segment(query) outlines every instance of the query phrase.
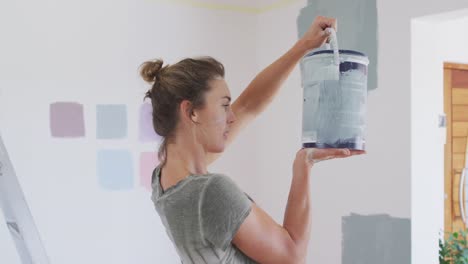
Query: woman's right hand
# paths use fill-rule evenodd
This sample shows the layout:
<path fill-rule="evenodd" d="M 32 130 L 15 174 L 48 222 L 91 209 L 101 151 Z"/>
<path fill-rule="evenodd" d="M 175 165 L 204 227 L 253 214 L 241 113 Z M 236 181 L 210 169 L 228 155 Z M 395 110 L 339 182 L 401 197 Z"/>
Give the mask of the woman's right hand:
<path fill-rule="evenodd" d="M 332 148 L 325 149 L 313 148 L 302 148 L 296 153 L 296 157 L 293 166 L 294 170 L 301 170 L 305 169 L 309 170 L 314 164 L 321 161 L 330 159 L 350 157 L 351 156 L 364 154 L 367 153 L 363 150 L 352 150 L 345 148 L 340 149 Z"/>

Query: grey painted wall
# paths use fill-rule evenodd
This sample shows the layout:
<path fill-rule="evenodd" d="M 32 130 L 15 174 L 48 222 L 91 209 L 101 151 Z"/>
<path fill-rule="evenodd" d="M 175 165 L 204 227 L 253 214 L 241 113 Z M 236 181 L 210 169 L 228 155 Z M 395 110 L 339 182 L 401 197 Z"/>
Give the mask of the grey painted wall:
<path fill-rule="evenodd" d="M 342 247 L 342 264 L 402 264 L 407 264 L 411 263 L 411 239 L 410 235 L 411 229 L 410 219 L 400 218 L 395 218 L 388 215 L 366 215 L 353 214 L 342 218 L 342 230 L 343 234 Z"/>

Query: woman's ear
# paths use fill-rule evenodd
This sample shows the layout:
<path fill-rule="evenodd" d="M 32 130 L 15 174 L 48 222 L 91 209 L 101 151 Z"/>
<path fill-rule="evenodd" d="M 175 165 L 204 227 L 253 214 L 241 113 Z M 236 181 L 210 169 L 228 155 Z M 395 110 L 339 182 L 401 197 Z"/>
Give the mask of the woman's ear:
<path fill-rule="evenodd" d="M 198 117 L 197 113 L 193 110 L 193 106 L 191 102 L 187 100 L 183 100 L 180 105 L 180 113 L 182 114 L 182 118 L 186 121 L 190 121 L 196 123 L 198 122 Z"/>

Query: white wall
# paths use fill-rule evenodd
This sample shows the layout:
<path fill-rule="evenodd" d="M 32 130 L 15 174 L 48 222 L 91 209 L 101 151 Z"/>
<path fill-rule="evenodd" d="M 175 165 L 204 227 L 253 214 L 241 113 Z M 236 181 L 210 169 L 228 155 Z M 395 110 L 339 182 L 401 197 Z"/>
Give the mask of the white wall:
<path fill-rule="evenodd" d="M 95 140 L 94 108 L 97 103 L 126 103 L 131 117 L 135 115 L 146 87 L 137 75 L 137 68 L 146 58 L 161 57 L 172 63 L 183 57 L 209 54 L 224 62 L 232 94 L 235 98 L 258 71 L 270 63 L 289 48 L 297 38 L 296 19 L 306 0 L 281 9 L 258 15 L 208 10 L 144 1 L 86 1 L 64 3 L 54 0 L 37 2 L 31 1 L 6 3 L 0 10 L 0 30 L 2 37 L 0 68 L 0 129 L 47 249 L 53 263 L 149 263 L 162 260 L 166 263 L 178 263 L 178 259 L 150 202 L 148 192 L 140 188 L 121 193 L 105 192 L 97 188 L 95 181 L 95 153 L 97 148 L 114 145 L 131 149 L 136 164 L 138 151 L 155 149 L 151 144 L 140 144 L 136 140 L 136 121 L 131 119 L 128 140 L 103 144 Z M 396 217 L 413 217 L 413 263 L 435 263 L 434 253 L 423 259 L 423 254 L 434 249 L 434 243 L 425 240 L 424 234 L 438 228 L 442 215 L 421 208 L 419 221 L 411 208 L 411 125 L 410 18 L 468 6 L 464 0 L 430 1 L 379 1 L 379 84 L 377 89 L 369 94 L 368 107 L 367 156 L 318 164 L 313 170 L 313 221 L 308 263 L 341 263 L 341 218 L 353 212 L 364 214 L 386 213 Z M 290 184 L 293 157 L 300 147 L 301 111 L 302 94 L 297 67 L 270 108 L 249 127 L 210 170 L 224 172 L 230 176 L 281 224 Z M 50 138 L 48 123 L 48 104 L 57 100 L 74 100 L 85 103 L 87 138 L 62 142 Z M 9 239 L 0 219 L 0 263 L 17 263 Z M 414 227 L 420 221 L 434 218 L 435 222 L 419 230 Z M 431 233 L 425 237 L 434 241 Z"/>
<path fill-rule="evenodd" d="M 167 236 L 150 199 L 150 192 L 139 186 L 138 175 L 139 152 L 155 150 L 157 146 L 153 143 L 142 144 L 137 140 L 138 124 L 137 112 L 147 87 L 138 75 L 138 66 L 145 60 L 160 57 L 171 63 L 186 57 L 210 54 L 225 64 L 227 71 L 227 79 L 233 96 L 237 97 L 256 72 L 254 35 L 257 18 L 252 14 L 208 10 L 151 1 L 83 1 L 67 2 L 50 0 L 46 1 L 16 1 L 2 3 L 0 10 L 0 30 L 2 34 L 0 69 L 0 130 L 49 256 L 52 263 L 181 263 Z M 133 156 L 135 187 L 129 191 L 108 191 L 98 188 L 96 172 L 96 151 L 103 147 L 130 149 Z M 56 101 L 76 101 L 84 104 L 85 114 L 86 137 L 79 139 L 63 139 L 51 138 L 49 128 L 49 104 Z M 244 186 L 254 174 L 246 174 L 255 171 L 255 148 L 249 148 L 256 139 L 251 129 L 244 132 L 238 141 L 216 165 L 219 171 L 225 171 Z M 96 140 L 95 107 L 99 104 L 118 103 L 127 105 L 129 125 L 128 138 L 121 140 Z M 3 216 L 0 212 L 0 263 L 19 264 L 4 223 Z"/>
<path fill-rule="evenodd" d="M 444 228 L 444 146 L 446 138 L 446 129 L 437 127 L 438 115 L 444 113 L 443 104 L 444 100 L 443 77 L 443 62 L 451 62 L 468 63 L 468 35 L 465 31 L 468 27 L 468 8 L 460 11 L 412 19 L 411 66 L 411 115 L 412 119 L 411 140 L 411 153 L 412 183 L 411 195 L 412 213 L 413 263 L 437 263 L 439 234 Z"/>

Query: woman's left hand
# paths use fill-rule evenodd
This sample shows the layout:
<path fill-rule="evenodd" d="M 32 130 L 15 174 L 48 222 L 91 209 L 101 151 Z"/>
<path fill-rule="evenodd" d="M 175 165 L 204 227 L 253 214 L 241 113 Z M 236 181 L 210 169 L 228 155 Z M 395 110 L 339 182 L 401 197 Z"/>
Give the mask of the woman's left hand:
<path fill-rule="evenodd" d="M 305 46 L 304 48 L 307 50 L 315 49 L 323 45 L 327 40 L 330 34 L 324 29 L 331 27 L 337 30 L 337 20 L 334 18 L 319 16 L 317 16 L 310 27 L 306 32 L 301 39 Z"/>

